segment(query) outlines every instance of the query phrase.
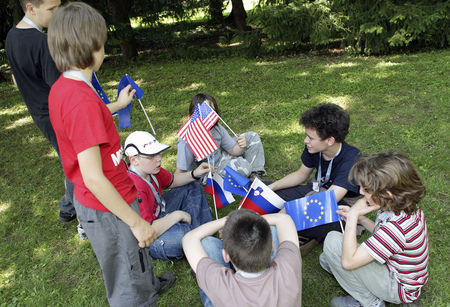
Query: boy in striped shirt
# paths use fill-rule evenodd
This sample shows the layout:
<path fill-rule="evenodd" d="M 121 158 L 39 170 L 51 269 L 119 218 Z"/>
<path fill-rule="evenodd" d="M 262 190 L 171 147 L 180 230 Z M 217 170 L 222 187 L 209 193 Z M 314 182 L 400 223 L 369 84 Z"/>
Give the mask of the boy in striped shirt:
<path fill-rule="evenodd" d="M 417 204 L 425 197 L 425 188 L 417 171 L 409 158 L 399 152 L 391 151 L 386 153 L 361 158 L 350 171 L 349 178 L 360 185 L 360 193 L 365 196 L 352 207 L 340 206 L 338 212 L 346 222 L 345 233 L 330 232 L 325 239 L 323 252 L 320 256 L 320 262 L 323 268 L 334 276 L 339 283 L 351 296 L 333 298 L 330 306 L 385 306 L 385 301 L 406 306 L 420 306 L 420 297 L 421 289 L 428 279 L 428 263 L 429 257 L 428 234 L 424 214 Z M 373 235 L 360 245 L 358 245 L 356 235 L 356 226 L 359 221 Z M 373 210 L 378 210 L 375 222 L 364 216 Z"/>

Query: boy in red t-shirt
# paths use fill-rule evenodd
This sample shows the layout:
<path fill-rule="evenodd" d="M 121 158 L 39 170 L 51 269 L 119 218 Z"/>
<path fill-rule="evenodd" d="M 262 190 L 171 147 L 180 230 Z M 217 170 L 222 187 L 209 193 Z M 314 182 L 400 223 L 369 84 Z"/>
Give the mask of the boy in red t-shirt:
<path fill-rule="evenodd" d="M 52 86 L 49 97 L 50 118 L 56 134 L 64 169 L 69 180 L 74 183 L 74 203 L 79 221 L 86 233 L 95 252 L 103 272 L 108 301 L 111 306 L 156 306 L 157 296 L 173 284 L 175 277 L 172 273 L 155 278 L 153 274 L 151 258 L 145 250 L 156 238 L 156 233 L 152 226 L 139 216 L 137 191 L 132 181 L 127 175 L 126 165 L 122 160 L 120 140 L 110 111 L 97 94 L 91 83 L 92 74 L 100 68 L 104 57 L 104 45 L 107 33 L 105 20 L 98 12 L 88 5 L 80 2 L 75 2 L 62 7 L 53 15 L 48 28 L 48 40 L 50 53 L 57 67 L 63 74 Z M 135 91 L 131 91 L 124 94 L 130 103 Z"/>
<path fill-rule="evenodd" d="M 177 173 L 173 174 L 161 167 L 163 152 L 170 146 L 159 143 L 149 132 L 137 131 L 129 135 L 125 143 L 125 154 L 129 157 L 130 163 L 129 176 L 134 182 L 141 196 L 140 209 L 141 216 L 154 227 L 158 237 L 150 246 L 150 253 L 153 258 L 168 260 L 174 258 L 181 259 L 184 255 L 181 240 L 186 233 L 199 226 L 212 220 L 211 212 L 202 187 L 196 180 L 209 173 L 210 167 L 207 163 L 202 163 L 194 170 L 189 173 Z M 162 189 L 172 189 L 163 195 Z"/>

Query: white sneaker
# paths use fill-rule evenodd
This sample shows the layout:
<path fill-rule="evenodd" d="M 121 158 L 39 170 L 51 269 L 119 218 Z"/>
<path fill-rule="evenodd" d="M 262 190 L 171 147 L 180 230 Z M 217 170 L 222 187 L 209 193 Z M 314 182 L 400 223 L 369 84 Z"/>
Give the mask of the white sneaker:
<path fill-rule="evenodd" d="M 332 307 L 359 307 L 363 306 L 360 302 L 355 299 L 351 296 L 347 296 L 343 297 L 337 297 L 333 298 L 330 303 Z M 378 298 L 369 306 L 372 307 L 385 307 L 385 302 Z"/>
<path fill-rule="evenodd" d="M 83 240 L 87 239 L 87 236 L 83 228 L 80 223 L 77 226 L 77 230 L 81 239 Z"/>

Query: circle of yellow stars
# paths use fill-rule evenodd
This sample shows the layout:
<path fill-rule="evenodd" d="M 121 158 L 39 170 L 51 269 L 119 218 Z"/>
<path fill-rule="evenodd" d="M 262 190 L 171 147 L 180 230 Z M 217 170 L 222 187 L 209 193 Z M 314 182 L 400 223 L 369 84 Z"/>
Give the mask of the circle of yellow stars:
<path fill-rule="evenodd" d="M 231 176 L 228 175 L 228 179 L 230 183 L 230 185 L 238 188 L 240 188 L 242 187 L 238 184 L 233 182 Z"/>
<path fill-rule="evenodd" d="M 306 202 L 306 206 L 302 209 L 304 209 L 304 215 L 306 215 L 306 219 L 310 221 L 311 222 L 317 222 L 317 221 L 322 219 L 322 215 L 324 215 L 324 207 L 321 202 L 316 199 L 314 200 L 313 200 Z M 319 216 L 317 218 L 313 218 L 308 215 L 307 209 L 309 205 L 314 205 L 312 204 L 320 206 L 321 211 Z"/>

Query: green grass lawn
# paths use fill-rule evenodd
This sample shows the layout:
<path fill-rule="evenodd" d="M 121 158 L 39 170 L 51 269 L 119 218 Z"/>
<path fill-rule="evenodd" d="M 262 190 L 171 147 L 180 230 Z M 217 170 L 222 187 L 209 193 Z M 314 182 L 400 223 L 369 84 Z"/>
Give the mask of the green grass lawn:
<path fill-rule="evenodd" d="M 163 167 L 175 172 L 177 130 L 187 118 L 190 99 L 198 92 L 209 93 L 217 99 L 224 119 L 235 132 L 255 131 L 261 135 L 266 155 L 267 180 L 275 180 L 299 168 L 305 134 L 298 121 L 304 111 L 321 102 L 332 102 L 341 105 L 351 114 L 351 129 L 347 141 L 367 155 L 394 149 L 408 153 L 426 182 L 428 193 L 421 205 L 426 216 L 430 239 L 430 278 L 423 290 L 423 306 L 448 306 L 450 301 L 449 270 L 450 223 L 447 204 L 450 197 L 449 167 L 450 89 L 449 85 L 450 49 L 413 54 L 376 57 L 362 57 L 308 54 L 271 60 L 251 60 L 232 57 L 197 61 L 177 61 L 157 63 L 144 55 L 138 62 L 126 64 L 117 59 L 108 59 L 97 76 L 110 99 L 115 99 L 119 79 L 127 72 L 141 87 L 146 94 L 141 100 L 155 129 L 158 140 L 172 146 L 164 157 Z M 76 231 L 76 222 L 64 223 L 58 221 L 58 204 L 63 192 L 63 176 L 57 156 L 32 121 L 17 89 L 10 83 L 1 83 L 0 88 L 0 239 L 0 306 L 107 306 L 102 274 L 89 242 L 80 240 Z M 336 281 L 320 267 L 318 260 L 321 249 L 321 245 L 303 259 L 303 306 L 328 306 L 332 297 L 345 294 Z M 197 285 L 185 260 L 171 262 L 155 260 L 153 265 L 157 274 L 174 271 L 178 278 L 173 288 L 159 298 L 159 306 L 201 306 Z M 123 141 L 134 130 L 152 131 L 139 105 L 135 103 L 132 108 L 132 127 L 119 131 Z M 237 202 L 219 211 L 221 217 L 239 206 Z"/>

